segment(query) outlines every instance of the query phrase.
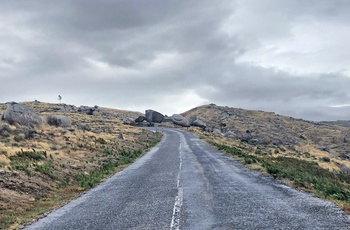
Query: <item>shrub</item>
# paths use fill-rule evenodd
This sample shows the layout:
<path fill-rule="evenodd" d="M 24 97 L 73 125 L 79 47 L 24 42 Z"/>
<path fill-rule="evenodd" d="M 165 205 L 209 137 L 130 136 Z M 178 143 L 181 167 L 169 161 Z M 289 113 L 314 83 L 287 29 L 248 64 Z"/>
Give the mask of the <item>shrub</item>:
<path fill-rule="evenodd" d="M 18 142 L 22 141 L 23 139 L 23 137 L 19 135 L 15 135 L 14 138 L 15 141 Z"/>
<path fill-rule="evenodd" d="M 53 170 L 53 166 L 52 164 L 48 162 L 44 162 L 44 163 L 39 165 L 35 165 L 36 172 L 37 171 L 38 171 L 48 176 L 52 179 L 56 180 L 58 178 L 56 174 Z"/>
<path fill-rule="evenodd" d="M 16 155 L 12 156 L 10 156 L 10 160 L 17 160 L 24 159 L 38 161 L 43 160 L 46 153 L 46 151 L 40 151 L 36 152 L 35 150 L 31 151 L 23 151 L 23 150 L 21 151 L 16 153 Z"/>

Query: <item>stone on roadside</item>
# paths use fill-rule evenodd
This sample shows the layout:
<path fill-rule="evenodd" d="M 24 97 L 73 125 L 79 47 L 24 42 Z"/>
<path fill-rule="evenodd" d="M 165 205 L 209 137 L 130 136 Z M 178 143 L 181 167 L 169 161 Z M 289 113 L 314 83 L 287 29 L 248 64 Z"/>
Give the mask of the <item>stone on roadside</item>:
<path fill-rule="evenodd" d="M 185 127 L 189 127 L 190 125 L 190 123 L 188 119 L 179 114 L 173 114 L 172 116 L 172 120 L 174 124 L 179 125 Z"/>
<path fill-rule="evenodd" d="M 150 123 L 161 123 L 164 119 L 164 115 L 163 115 L 160 113 L 156 111 L 150 109 L 145 111 L 145 116 L 146 120 Z"/>

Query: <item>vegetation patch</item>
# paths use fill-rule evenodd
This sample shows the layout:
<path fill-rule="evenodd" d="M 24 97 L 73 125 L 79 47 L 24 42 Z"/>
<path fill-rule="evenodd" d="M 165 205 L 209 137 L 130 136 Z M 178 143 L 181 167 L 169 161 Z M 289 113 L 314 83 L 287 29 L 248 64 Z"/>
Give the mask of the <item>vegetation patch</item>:
<path fill-rule="evenodd" d="M 265 169 L 267 173 L 271 175 L 275 178 L 282 179 L 286 181 L 291 181 L 293 185 L 306 191 L 311 192 L 320 197 L 343 204 L 344 209 L 350 205 L 350 177 L 343 172 L 331 171 L 325 169 L 319 166 L 317 162 L 312 162 L 296 158 L 281 156 L 276 157 L 268 156 L 256 156 L 248 154 L 236 148 L 221 144 L 210 142 L 210 144 L 214 145 L 218 150 L 223 151 L 233 156 L 238 157 L 244 164 L 258 163 Z"/>

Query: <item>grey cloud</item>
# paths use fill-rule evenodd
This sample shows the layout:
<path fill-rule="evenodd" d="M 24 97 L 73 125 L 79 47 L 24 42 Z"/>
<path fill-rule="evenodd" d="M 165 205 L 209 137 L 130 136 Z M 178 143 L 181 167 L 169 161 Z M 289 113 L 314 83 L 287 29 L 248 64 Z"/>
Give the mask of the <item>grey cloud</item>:
<path fill-rule="evenodd" d="M 235 60 L 247 51 L 259 48 L 266 40 L 275 41 L 290 36 L 293 25 L 306 21 L 322 19 L 331 23 L 341 23 L 345 24 L 349 22 L 347 2 L 342 0 L 330 1 L 260 1 L 246 0 L 226 1 L 192 0 L 186 1 L 164 0 L 138 1 L 134 0 L 102 1 L 83 0 L 73 1 L 64 0 L 53 3 L 42 1 L 0 1 L 0 13 L 6 21 L 0 23 L 6 30 L 0 31 L 0 50 L 7 50 L 0 54 L 0 79 L 6 79 L 0 86 L 3 100 L 19 99 L 26 100 L 35 96 L 39 100 L 55 101 L 58 93 L 62 95 L 64 100 L 82 104 L 108 106 L 123 108 L 170 108 L 169 104 L 177 102 L 167 99 L 177 100 L 190 92 L 196 93 L 201 100 L 229 106 L 273 111 L 309 119 L 331 119 L 346 118 L 347 108 L 338 109 L 327 107 L 336 104 L 345 104 L 349 102 L 350 93 L 346 86 L 350 85 L 350 78 L 339 74 L 319 73 L 311 75 L 296 74 L 271 68 L 253 66 L 249 63 L 240 63 Z M 169 114 L 173 111 L 163 111 Z"/>

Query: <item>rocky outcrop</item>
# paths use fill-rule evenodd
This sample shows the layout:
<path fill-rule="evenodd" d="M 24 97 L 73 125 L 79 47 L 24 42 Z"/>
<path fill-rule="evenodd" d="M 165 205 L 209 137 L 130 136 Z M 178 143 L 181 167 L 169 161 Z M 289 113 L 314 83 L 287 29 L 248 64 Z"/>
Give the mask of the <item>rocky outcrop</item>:
<path fill-rule="evenodd" d="M 150 123 L 161 123 L 164 119 L 164 115 L 163 115 L 160 113 L 156 111 L 149 109 L 151 110 L 146 110 L 145 112 L 145 116 L 146 120 Z"/>
<path fill-rule="evenodd" d="M 72 124 L 71 120 L 67 116 L 59 115 L 51 115 L 46 118 L 48 124 L 52 126 L 61 127 L 70 127 Z"/>
<path fill-rule="evenodd" d="M 175 114 L 173 115 L 172 116 L 172 120 L 174 124 L 179 125 L 185 127 L 189 127 L 190 125 L 190 123 L 188 119 L 179 114 Z"/>
<path fill-rule="evenodd" d="M 9 102 L 11 103 L 7 103 L 7 108 L 2 117 L 2 119 L 6 121 L 11 124 L 18 124 L 24 126 L 32 126 L 41 125 L 43 121 L 42 120 L 40 116 L 38 115 L 25 105 L 14 102 Z"/>

